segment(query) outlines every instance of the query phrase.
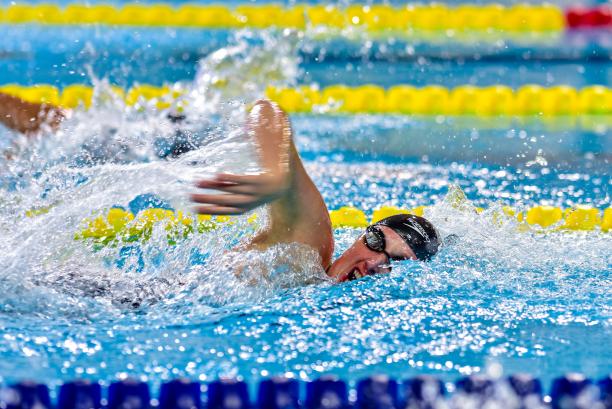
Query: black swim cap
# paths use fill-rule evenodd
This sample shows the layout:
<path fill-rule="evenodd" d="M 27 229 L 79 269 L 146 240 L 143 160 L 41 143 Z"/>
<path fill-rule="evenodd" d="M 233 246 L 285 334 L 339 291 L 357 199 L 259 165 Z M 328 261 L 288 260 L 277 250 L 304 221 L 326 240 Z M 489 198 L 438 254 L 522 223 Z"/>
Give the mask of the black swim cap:
<path fill-rule="evenodd" d="M 398 214 L 383 219 L 374 224 L 389 227 L 399 235 L 409 246 L 414 252 L 418 259 L 425 261 L 430 260 L 437 252 L 440 245 L 439 237 L 433 225 L 427 219 L 411 214 Z"/>

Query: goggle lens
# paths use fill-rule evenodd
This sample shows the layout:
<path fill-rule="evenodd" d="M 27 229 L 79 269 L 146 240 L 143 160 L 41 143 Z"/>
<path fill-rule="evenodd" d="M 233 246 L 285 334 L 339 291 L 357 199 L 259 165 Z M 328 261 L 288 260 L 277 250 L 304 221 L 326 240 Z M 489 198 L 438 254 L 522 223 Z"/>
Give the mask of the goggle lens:
<path fill-rule="evenodd" d="M 371 250 L 376 252 L 385 254 L 389 260 L 400 261 L 406 259 L 403 257 L 393 257 L 389 255 L 386 251 L 386 243 L 384 234 L 381 229 L 374 225 L 367 227 L 364 237 L 364 241 L 366 246 Z"/>
<path fill-rule="evenodd" d="M 376 252 L 385 252 L 385 241 L 384 234 L 377 228 L 373 226 L 369 226 L 366 231 L 364 238 L 365 243 L 368 248 Z"/>

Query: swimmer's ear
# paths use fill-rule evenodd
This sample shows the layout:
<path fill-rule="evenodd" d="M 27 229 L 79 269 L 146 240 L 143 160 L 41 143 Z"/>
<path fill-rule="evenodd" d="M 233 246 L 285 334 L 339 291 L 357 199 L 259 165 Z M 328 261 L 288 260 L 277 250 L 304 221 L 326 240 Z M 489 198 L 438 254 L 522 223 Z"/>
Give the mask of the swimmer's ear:
<path fill-rule="evenodd" d="M 458 235 L 454 234 L 451 234 L 443 238 L 441 247 L 444 247 L 451 246 L 459 242 L 460 238 Z"/>

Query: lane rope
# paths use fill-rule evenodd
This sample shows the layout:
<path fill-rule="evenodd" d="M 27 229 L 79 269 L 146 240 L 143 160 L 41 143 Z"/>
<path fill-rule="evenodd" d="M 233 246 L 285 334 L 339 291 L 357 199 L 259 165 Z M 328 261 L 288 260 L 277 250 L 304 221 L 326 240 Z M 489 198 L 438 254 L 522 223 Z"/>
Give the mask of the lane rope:
<path fill-rule="evenodd" d="M 501 85 L 482 87 L 464 85 L 453 88 L 431 85 L 416 88 L 410 85 L 397 85 L 386 89 L 376 85 L 365 85 L 354 87 L 342 85 L 333 85 L 320 89 L 314 86 L 291 88 L 268 87 L 265 95 L 290 113 L 341 114 L 393 114 L 416 115 L 468 115 L 488 117 L 501 116 L 550 117 L 590 115 L 612 116 L 612 88 L 596 85 L 579 89 L 565 85 L 549 87 L 531 84 L 515 89 Z M 27 101 L 50 104 L 67 108 L 90 107 L 95 90 L 91 86 L 75 84 L 67 86 L 61 91 L 55 86 L 44 84 L 29 86 L 8 84 L 0 87 L 0 92 L 17 96 Z M 111 92 L 131 106 L 152 105 L 160 109 L 172 108 L 181 111 L 187 102 L 183 97 L 186 91 L 177 84 L 160 86 L 141 84 L 126 90 L 111 86 Z"/>
<path fill-rule="evenodd" d="M 612 28 L 612 4 L 608 3 L 597 7 L 588 7 L 580 6 L 572 7 L 566 10 L 565 15 L 567 26 L 572 29 L 581 28 Z"/>
<path fill-rule="evenodd" d="M 602 86 L 591 86 L 579 89 L 564 85 L 548 87 L 530 84 L 522 86 L 515 90 L 507 86 L 500 85 L 485 87 L 463 85 L 451 89 L 437 85 L 431 85 L 418 88 L 408 85 L 396 85 L 387 89 L 374 85 L 364 85 L 356 87 L 349 87 L 342 85 L 333 85 L 320 90 L 311 87 L 291 88 L 268 88 L 267 96 L 289 112 L 308 112 L 312 110 L 351 113 L 386 113 L 432 115 L 524 116 L 532 116 L 545 115 L 550 116 L 592 114 L 612 114 L 612 89 Z"/>
<path fill-rule="evenodd" d="M 518 4 L 510 6 L 499 4 L 465 4 L 450 6 L 441 3 L 421 4 L 408 4 L 396 7 L 382 4 L 370 5 L 351 5 L 344 7 L 329 5 L 313 5 L 299 4 L 287 7 L 272 3 L 266 4 L 242 4 L 232 8 L 221 4 L 204 5 L 188 4 L 175 8 L 170 4 L 147 4 L 129 3 L 120 7 L 110 4 L 100 4 L 90 5 L 74 3 L 62 8 L 53 3 L 26 4 L 20 3 L 0 9 L 0 22 L 15 24 L 33 23 L 55 25 L 79 25 L 90 24 L 120 26 L 194 27 L 215 29 L 258 28 L 267 28 L 271 27 L 300 29 L 321 27 L 335 29 L 358 27 L 373 32 L 405 32 L 411 30 L 436 31 L 459 31 L 548 32 L 561 31 L 569 27 L 612 26 L 605 18 L 608 8 L 604 6 L 586 9 L 573 8 L 565 12 L 560 7 L 550 4 Z"/>
<path fill-rule="evenodd" d="M 105 245 L 114 242 L 131 242 L 148 240 L 155 226 L 161 226 L 166 230 L 169 243 L 173 244 L 195 232 L 201 233 L 215 229 L 226 223 L 233 223 L 235 217 L 225 216 L 195 215 L 164 208 L 151 208 L 142 210 L 135 214 L 121 207 L 115 207 L 94 217 L 84 219 L 74 238 L 78 240 L 92 240 L 96 243 Z M 566 209 L 550 206 L 536 206 L 523 211 L 519 211 L 507 206 L 498 213 L 491 215 L 501 223 L 503 219 L 516 221 L 521 229 L 529 228 L 580 231 L 589 231 L 598 230 L 605 232 L 612 231 L 612 208 L 601 210 L 588 206 L 578 206 Z M 363 228 L 384 218 L 397 214 L 409 213 L 423 216 L 426 207 L 422 206 L 412 209 L 405 209 L 387 206 L 374 210 L 369 217 L 360 209 L 348 205 L 329 212 L 333 228 Z M 256 214 L 248 218 L 249 223 L 256 222 Z M 26 216 L 33 217 L 45 211 L 38 211 L 38 213 L 31 212 Z M 476 208 L 475 212 L 482 213 L 486 209 Z"/>
<path fill-rule="evenodd" d="M 310 381 L 300 381 L 294 378 L 280 376 L 262 379 L 251 388 L 242 378 L 222 377 L 205 383 L 208 407 L 221 409 L 250 407 L 271 408 L 278 407 L 277 402 L 287 402 L 286 406 L 311 408 L 325 407 L 330 401 L 339 403 L 333 407 L 347 407 L 351 395 L 356 396 L 355 407 L 382 407 L 388 402 L 405 401 L 401 404 L 406 407 L 431 407 L 431 402 L 447 407 L 456 402 L 455 398 L 465 401 L 485 400 L 482 393 L 501 388 L 505 391 L 504 398 L 489 399 L 499 407 L 510 407 L 509 401 L 515 401 L 526 407 L 530 401 L 542 401 L 544 393 L 548 393 L 553 408 L 576 406 L 581 399 L 589 403 L 581 407 L 610 408 L 607 404 L 612 398 L 612 373 L 595 380 L 580 373 L 571 373 L 554 378 L 547 391 L 537 377 L 523 372 L 498 379 L 481 374 L 465 376 L 453 381 L 457 389 L 447 393 L 444 380 L 433 376 L 413 376 L 407 379 L 376 375 L 365 378 L 358 378 L 355 387 L 345 380 L 325 375 Z M 161 383 L 158 393 L 154 394 L 149 383 L 136 379 L 113 380 L 108 387 L 94 377 L 91 381 L 80 380 L 61 383 L 57 400 L 52 401 L 48 385 L 32 381 L 24 381 L 7 386 L 3 390 L 4 394 L 19 402 L 35 401 L 41 409 L 60 408 L 73 408 L 84 402 L 94 407 L 102 407 L 102 396 L 108 396 L 109 406 L 113 408 L 132 406 L 147 407 L 154 396 L 159 403 L 160 409 L 178 408 L 187 400 L 196 408 L 204 407 L 202 400 L 204 382 L 187 378 L 179 378 Z M 300 390 L 305 390 L 306 406 L 299 403 Z M 344 314 L 354 320 L 355 312 L 350 311 Z M 411 391 L 401 398 L 397 391 Z M 436 327 L 437 323 L 425 324 L 425 328 Z M 249 391 L 257 390 L 256 401 Z M 232 328 L 239 334 L 244 333 L 238 328 Z M 477 316 L 484 315 L 486 312 L 478 312 Z M 232 314 L 242 314 L 240 309 Z M 279 312 L 278 316 L 284 316 L 285 312 Z M 256 322 L 263 320 L 258 316 Z M 454 404 L 460 408 L 468 407 Z"/>

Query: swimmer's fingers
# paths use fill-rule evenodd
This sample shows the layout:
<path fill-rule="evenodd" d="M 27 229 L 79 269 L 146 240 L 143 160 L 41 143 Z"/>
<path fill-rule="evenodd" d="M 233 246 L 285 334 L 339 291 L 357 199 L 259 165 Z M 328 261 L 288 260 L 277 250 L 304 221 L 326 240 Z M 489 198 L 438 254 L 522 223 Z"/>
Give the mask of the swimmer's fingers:
<path fill-rule="evenodd" d="M 249 210 L 261 205 L 261 199 L 255 196 L 239 194 L 223 194 L 219 195 L 199 194 L 191 194 L 191 200 L 196 203 L 211 205 L 224 206 Z"/>
<path fill-rule="evenodd" d="M 223 206 L 205 205 L 203 206 L 198 206 L 194 208 L 195 212 L 199 214 L 212 215 L 239 215 L 244 213 L 248 210 L 231 207 Z"/>
<path fill-rule="evenodd" d="M 269 173 L 261 173 L 254 175 L 244 175 L 222 174 L 216 175 L 215 179 L 201 180 L 196 182 L 196 186 L 201 188 L 216 189 L 228 193 L 245 194 L 257 196 L 266 195 L 270 195 L 274 196 L 280 194 L 289 187 L 284 179 Z"/>
<path fill-rule="evenodd" d="M 237 184 L 229 182 L 221 182 L 214 180 L 201 180 L 195 183 L 196 187 L 204 189 L 213 189 L 228 193 L 247 194 L 254 194 L 258 193 L 258 189 L 253 185 L 245 185 Z"/>
<path fill-rule="evenodd" d="M 244 175 L 228 174 L 223 173 L 216 175 L 215 180 L 221 183 L 225 183 L 237 185 L 241 185 L 248 186 L 248 185 L 257 186 L 268 185 L 272 183 L 281 183 L 283 179 L 282 175 L 278 175 L 268 172 L 264 172 L 257 174 Z"/>
<path fill-rule="evenodd" d="M 259 185 L 266 182 L 269 177 L 268 173 L 262 173 L 258 174 L 246 175 L 224 174 L 218 174 L 210 179 L 204 179 L 196 182 L 196 185 L 204 188 L 213 187 L 217 187 L 237 185 Z"/>

